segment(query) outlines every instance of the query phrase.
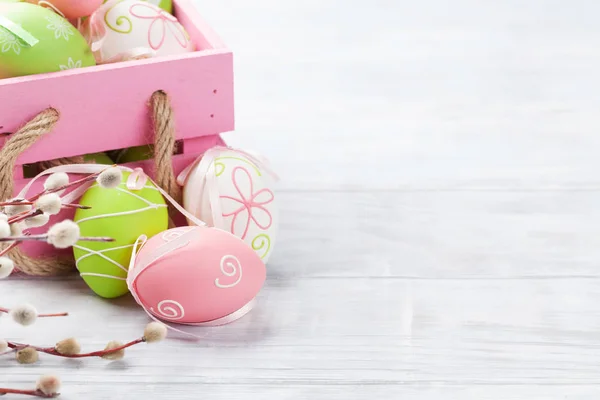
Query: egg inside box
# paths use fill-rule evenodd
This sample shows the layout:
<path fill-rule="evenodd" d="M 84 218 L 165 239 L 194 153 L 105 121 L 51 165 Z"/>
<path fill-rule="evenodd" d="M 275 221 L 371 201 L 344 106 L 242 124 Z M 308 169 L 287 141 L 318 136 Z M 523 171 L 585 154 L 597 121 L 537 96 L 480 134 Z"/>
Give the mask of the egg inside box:
<path fill-rule="evenodd" d="M 54 130 L 40 139 L 17 158 L 14 176 L 15 196 L 29 180 L 38 163 L 59 158 L 104 153 L 112 154 L 122 149 L 150 145 L 154 139 L 149 102 L 153 93 L 161 89 L 168 94 L 173 108 L 178 145 L 177 152 L 172 158 L 176 175 L 209 148 L 224 144 L 219 134 L 234 130 L 233 54 L 203 19 L 190 0 L 173 0 L 173 13 L 189 34 L 195 46 L 195 51 L 185 54 L 122 62 L 14 78 L 0 79 L 0 132 L 15 132 L 25 123 L 50 106 L 60 111 L 60 118 Z M 29 243 L 21 247 L 28 254 L 33 256 L 63 254 L 72 255 L 72 249 L 60 251 L 42 243 Z M 154 176 L 154 163 L 151 159 L 122 164 L 129 167 L 142 167 L 150 176 Z M 65 211 L 51 219 L 51 223 L 74 216 L 72 211 Z M 29 190 L 28 195 L 33 195 L 42 189 L 43 178 Z M 186 225 L 185 218 L 176 219 L 177 225 Z M 0 138 L 1 146 L 7 140 L 8 134 Z M 35 233 L 47 230 L 47 226 L 31 232 Z"/>

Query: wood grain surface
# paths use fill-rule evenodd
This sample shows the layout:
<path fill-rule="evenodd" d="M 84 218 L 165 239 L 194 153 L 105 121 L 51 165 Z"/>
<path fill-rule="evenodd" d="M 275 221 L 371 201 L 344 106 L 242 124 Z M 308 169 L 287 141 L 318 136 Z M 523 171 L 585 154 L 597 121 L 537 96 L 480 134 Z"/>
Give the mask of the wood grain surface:
<path fill-rule="evenodd" d="M 196 1 L 199 10 L 235 53 L 236 131 L 223 136 L 231 145 L 254 149 L 268 156 L 282 178 L 279 194 L 282 220 L 279 241 L 268 268 L 268 279 L 256 309 L 244 319 L 223 327 L 198 329 L 206 337 L 197 344 L 174 336 L 164 344 L 133 347 L 121 363 L 100 360 L 68 361 L 46 357 L 36 366 L 24 367 L 9 359 L 0 359 L 0 384 L 26 385 L 42 373 L 56 372 L 64 379 L 63 399 L 107 399 L 348 400 L 395 399 L 488 400 L 597 399 L 600 392 L 600 195 L 598 151 L 600 147 L 600 78 L 600 27 L 597 23 L 600 3 L 584 0 L 562 1 L 400 0 Z M 0 282 L 0 305 L 9 306 L 29 301 L 45 311 L 71 311 L 69 320 L 46 320 L 26 329 L 0 318 L 0 336 L 50 345 L 67 336 L 78 336 L 86 349 L 102 348 L 109 339 L 128 340 L 140 335 L 147 318 L 128 297 L 110 302 L 95 297 L 78 278 L 63 280 L 14 280 Z"/>

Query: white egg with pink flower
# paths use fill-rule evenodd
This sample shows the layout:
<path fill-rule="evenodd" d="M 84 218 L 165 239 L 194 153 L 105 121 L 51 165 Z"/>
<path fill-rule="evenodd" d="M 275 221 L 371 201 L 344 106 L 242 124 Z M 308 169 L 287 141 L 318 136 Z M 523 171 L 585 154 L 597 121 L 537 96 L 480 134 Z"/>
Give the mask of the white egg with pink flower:
<path fill-rule="evenodd" d="M 179 176 L 179 183 L 183 185 L 183 205 L 187 211 L 211 226 L 229 232 L 238 237 L 251 247 L 261 258 L 266 263 L 273 252 L 277 236 L 279 220 L 279 212 L 274 188 L 277 178 L 265 160 L 260 156 L 241 150 L 224 147 L 215 147 L 210 149 L 200 157 Z"/>
<path fill-rule="evenodd" d="M 109 0 L 94 12 L 82 27 L 82 32 L 89 42 L 98 64 L 144 58 L 178 55 L 194 51 L 195 47 L 189 35 L 183 27 L 174 16 L 150 2 L 137 0 Z"/>

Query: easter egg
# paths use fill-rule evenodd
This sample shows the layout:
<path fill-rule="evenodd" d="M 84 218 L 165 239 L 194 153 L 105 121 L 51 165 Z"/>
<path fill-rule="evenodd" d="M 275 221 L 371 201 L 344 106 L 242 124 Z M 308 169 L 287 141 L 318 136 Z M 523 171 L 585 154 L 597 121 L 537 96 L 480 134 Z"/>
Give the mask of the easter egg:
<path fill-rule="evenodd" d="M 256 159 L 240 151 L 223 147 L 214 147 L 204 154 L 202 160 L 194 165 L 183 182 L 183 205 L 186 210 L 210 226 L 225 230 L 240 238 L 256 251 L 266 264 L 273 251 L 277 233 L 279 218 L 278 209 L 273 188 L 275 179 Z"/>
<path fill-rule="evenodd" d="M 70 19 L 74 19 L 83 17 L 91 15 L 103 2 L 103 0 L 51 0 L 50 3 L 64 14 L 66 18 Z"/>
<path fill-rule="evenodd" d="M 194 45 L 185 29 L 174 16 L 150 2 L 138 0 L 110 0 L 99 8 L 86 22 L 83 28 L 84 34 L 92 44 L 97 62 L 102 63 L 138 58 L 157 57 L 182 54 L 194 51 Z"/>
<path fill-rule="evenodd" d="M 168 12 L 168 13 L 172 13 L 173 9 L 172 0 L 141 0 L 143 1 L 147 1 L 150 3 L 155 5 Z M 103 3 L 105 3 L 109 0 L 104 0 Z"/>
<path fill-rule="evenodd" d="M 91 163 L 110 165 L 114 164 L 113 160 L 105 153 L 91 153 L 93 154 L 88 154 L 84 156 L 84 161 L 87 162 L 93 162 Z"/>
<path fill-rule="evenodd" d="M 138 303 L 158 319 L 181 324 L 200 324 L 220 319 L 232 315 L 247 306 L 256 296 L 263 286 L 266 276 L 266 270 L 264 264 L 254 251 L 238 238 L 224 231 L 208 227 L 190 226 L 171 229 L 149 239 L 137 254 L 135 263 L 128 277 L 128 282 L 131 292 Z"/>
<path fill-rule="evenodd" d="M 122 150 L 116 156 L 115 162 L 121 164 L 139 161 L 147 160 L 153 157 L 153 145 L 145 145 L 143 146 L 138 146 Z"/>
<path fill-rule="evenodd" d="M 73 220 L 80 226 L 81 236 L 97 236 L 114 238 L 114 242 L 95 242 L 81 241 L 76 244 L 73 249 L 77 267 L 83 279 L 92 290 L 101 297 L 114 298 L 126 294 L 128 290 L 126 282 L 127 271 L 135 240 L 142 234 L 151 237 L 168 228 L 168 212 L 164 198 L 154 185 L 149 180 L 141 190 L 128 189 L 126 183 L 129 173 L 124 171 L 122 184 L 114 189 L 105 189 L 96 184 L 88 189 L 80 199 L 80 204 L 91 206 L 89 210 L 77 209 Z"/>
<path fill-rule="evenodd" d="M 95 65 L 95 59 L 86 41 L 79 31 L 65 19 L 50 9 L 27 3 L 0 2 L 0 78 L 12 77 L 60 71 L 69 69 L 86 67 Z"/>

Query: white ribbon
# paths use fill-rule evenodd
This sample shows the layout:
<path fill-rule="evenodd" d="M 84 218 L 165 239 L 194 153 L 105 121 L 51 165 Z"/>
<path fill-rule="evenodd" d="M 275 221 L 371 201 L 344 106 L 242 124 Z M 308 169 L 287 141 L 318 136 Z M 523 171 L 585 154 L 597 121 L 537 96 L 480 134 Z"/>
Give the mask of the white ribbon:
<path fill-rule="evenodd" d="M 42 172 L 30 180 L 17 195 L 18 198 L 24 198 L 34 183 L 43 176 L 58 172 L 62 172 L 74 174 L 92 174 L 101 172 L 110 167 L 102 164 L 71 164 L 53 167 Z M 156 186 L 157 190 L 180 212 L 198 226 L 207 226 L 205 223 L 187 211 L 180 205 L 166 192 L 149 177 L 145 174 L 141 168 L 132 169 L 124 166 L 115 166 L 125 172 L 130 172 L 137 180 L 142 175 L 148 180 Z M 93 181 L 82 185 L 68 194 L 63 199 L 63 203 L 67 204 L 75 201 L 81 197 L 85 191 L 96 183 Z M 139 185 L 135 186 L 127 185 L 130 190 L 139 190 L 144 187 Z"/>
<path fill-rule="evenodd" d="M 196 187 L 203 187 L 208 193 L 209 202 L 213 221 L 213 226 L 218 227 L 223 227 L 223 217 L 220 200 L 216 173 L 215 160 L 222 151 L 232 151 L 240 153 L 246 157 L 261 170 L 271 175 L 276 181 L 280 178 L 271 168 L 268 161 L 263 156 L 251 151 L 238 149 L 226 146 L 215 146 L 198 156 L 194 162 L 183 170 L 177 178 L 177 183 L 181 186 L 185 186 L 192 170 L 197 167 L 199 176 L 203 177 L 203 181 L 199 184 L 194 183 Z M 202 193 L 196 192 L 192 197 L 197 199 L 192 206 L 192 213 L 199 216 L 202 197 Z"/>

